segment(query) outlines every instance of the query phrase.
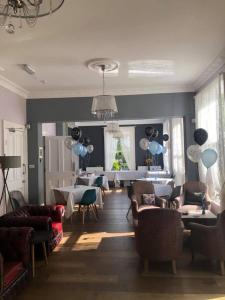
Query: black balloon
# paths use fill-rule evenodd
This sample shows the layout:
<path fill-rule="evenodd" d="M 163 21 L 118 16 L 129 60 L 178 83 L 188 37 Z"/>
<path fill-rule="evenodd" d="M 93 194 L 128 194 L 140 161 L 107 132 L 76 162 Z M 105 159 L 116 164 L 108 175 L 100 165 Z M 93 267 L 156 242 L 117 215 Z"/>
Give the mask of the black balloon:
<path fill-rule="evenodd" d="M 75 128 L 72 128 L 71 132 L 71 136 L 74 140 L 78 141 L 82 134 L 81 130 L 77 127 L 73 127 Z"/>
<path fill-rule="evenodd" d="M 168 141 L 169 139 L 169 135 L 168 134 L 164 134 L 163 137 L 163 141 Z"/>
<path fill-rule="evenodd" d="M 158 135 L 159 133 L 157 129 L 154 129 L 152 134 L 151 137 L 151 138 L 155 138 L 159 136 Z"/>
<path fill-rule="evenodd" d="M 195 130 L 194 133 L 194 139 L 197 144 L 201 146 L 206 142 L 208 138 L 208 134 L 206 130 L 202 128 L 199 128 Z"/>
<path fill-rule="evenodd" d="M 84 137 L 80 137 L 79 139 L 79 143 L 84 144 L 85 138 Z"/>
<path fill-rule="evenodd" d="M 89 145 L 91 141 L 90 138 L 86 137 L 84 139 L 83 145 L 84 143 L 84 146 L 88 146 Z"/>
<path fill-rule="evenodd" d="M 154 131 L 154 128 L 150 126 L 149 126 L 145 128 L 145 133 L 148 138 L 150 138 L 152 135 Z"/>

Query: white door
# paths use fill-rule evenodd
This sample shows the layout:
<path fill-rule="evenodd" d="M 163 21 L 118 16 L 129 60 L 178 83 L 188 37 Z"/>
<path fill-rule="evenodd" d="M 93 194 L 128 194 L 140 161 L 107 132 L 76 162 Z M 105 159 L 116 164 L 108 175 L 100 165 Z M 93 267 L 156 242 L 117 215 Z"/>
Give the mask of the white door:
<path fill-rule="evenodd" d="M 75 181 L 75 176 L 76 172 L 79 168 L 79 160 L 78 156 L 73 155 L 72 151 L 67 148 L 64 143 L 66 137 L 62 136 L 52 136 L 50 137 L 45 137 L 45 178 L 46 200 L 46 204 L 50 204 L 54 202 L 53 194 L 52 189 L 56 187 L 60 187 L 69 186 L 73 185 Z"/>
<path fill-rule="evenodd" d="M 11 156 L 21 156 L 21 168 L 11 169 L 10 168 L 7 183 L 10 191 L 17 190 L 21 191 L 27 201 L 28 193 L 28 186 L 27 163 L 27 133 L 26 129 L 24 125 L 14 123 L 6 121 L 3 121 L 3 126 L 4 130 L 3 137 L 4 142 L 3 147 L 4 155 Z"/>

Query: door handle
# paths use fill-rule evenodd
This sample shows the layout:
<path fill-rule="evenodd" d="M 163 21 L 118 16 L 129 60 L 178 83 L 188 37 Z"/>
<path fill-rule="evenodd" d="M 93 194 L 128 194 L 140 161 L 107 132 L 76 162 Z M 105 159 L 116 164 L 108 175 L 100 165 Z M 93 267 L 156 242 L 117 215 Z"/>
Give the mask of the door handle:
<path fill-rule="evenodd" d="M 27 164 L 23 163 L 23 175 L 27 174 L 26 173 L 26 165 Z"/>

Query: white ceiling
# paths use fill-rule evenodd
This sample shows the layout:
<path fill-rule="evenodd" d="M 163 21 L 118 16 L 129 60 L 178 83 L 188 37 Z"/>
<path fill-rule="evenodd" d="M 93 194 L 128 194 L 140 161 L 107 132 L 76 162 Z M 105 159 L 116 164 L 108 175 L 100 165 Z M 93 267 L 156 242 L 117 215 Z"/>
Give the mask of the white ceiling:
<path fill-rule="evenodd" d="M 28 28 L 26 24 L 13 35 L 8 34 L 1 27 L 0 42 L 0 66 L 5 68 L 4 72 L 0 70 L 0 75 L 20 86 L 29 92 L 29 97 L 82 96 L 100 93 L 101 81 L 100 76 L 86 67 L 85 62 L 94 58 L 107 58 L 114 59 L 120 62 L 120 72 L 118 77 L 111 77 L 106 79 L 106 86 L 109 92 L 120 94 L 177 91 L 194 91 L 197 82 L 207 79 L 208 74 L 213 72 L 224 64 L 225 34 L 225 0 L 101 0 L 65 0 L 64 4 L 60 10 L 51 16 L 39 19 L 35 28 Z M 174 62 L 175 74 L 170 76 L 128 78 L 128 63 L 136 60 L 170 60 Z M 36 76 L 29 76 L 17 66 L 24 63 L 31 64 L 36 70 Z M 46 80 L 46 84 L 41 83 L 40 80 Z"/>

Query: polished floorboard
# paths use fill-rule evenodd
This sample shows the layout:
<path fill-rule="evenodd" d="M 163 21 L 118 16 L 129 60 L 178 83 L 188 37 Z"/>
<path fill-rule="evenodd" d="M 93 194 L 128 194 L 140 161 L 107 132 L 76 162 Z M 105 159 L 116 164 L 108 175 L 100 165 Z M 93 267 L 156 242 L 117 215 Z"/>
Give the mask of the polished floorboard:
<path fill-rule="evenodd" d="M 126 213 L 130 203 L 125 190 L 119 189 L 107 192 L 104 198 L 104 209 L 99 212 L 99 219 L 97 223 L 91 216 L 86 218 L 86 224 L 82 226 L 81 217 L 75 214 L 72 222 L 69 220 L 64 223 L 64 237 L 61 243 L 49 257 L 49 262 L 47 266 L 42 261 L 38 262 L 36 270 L 36 277 L 28 283 L 15 299 L 24 300 L 39 300 L 43 299 L 66 300 L 134 300 L 138 299 L 143 300 L 159 299 L 176 300 L 184 299 L 209 300 L 220 300 L 225 299 L 225 277 L 219 276 L 219 268 L 216 262 L 211 262 L 197 255 L 195 262 L 191 263 L 191 256 L 188 248 L 185 248 L 177 263 L 177 275 L 172 275 L 170 262 L 150 264 L 150 272 L 148 276 L 141 275 L 142 266 L 135 249 L 134 237 L 131 214 L 127 222 Z"/>

